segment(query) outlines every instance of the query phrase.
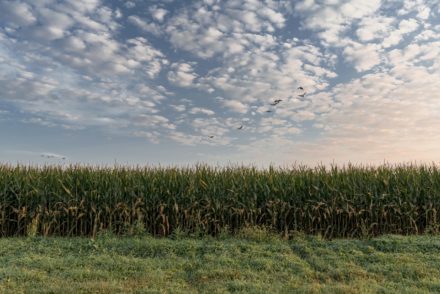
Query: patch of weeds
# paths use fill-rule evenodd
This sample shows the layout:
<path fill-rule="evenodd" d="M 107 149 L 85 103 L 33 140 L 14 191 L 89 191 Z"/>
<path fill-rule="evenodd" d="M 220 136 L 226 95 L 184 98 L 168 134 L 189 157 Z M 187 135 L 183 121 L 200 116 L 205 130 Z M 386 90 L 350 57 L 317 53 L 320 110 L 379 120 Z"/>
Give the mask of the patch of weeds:
<path fill-rule="evenodd" d="M 239 238 L 248 240 L 261 242 L 266 241 L 277 241 L 281 240 L 281 237 L 275 233 L 269 228 L 260 226 L 255 226 L 251 227 L 246 227 L 238 231 L 237 236 Z"/>
<path fill-rule="evenodd" d="M 180 227 L 178 227 L 174 229 L 170 235 L 169 238 L 173 240 L 181 240 L 189 237 L 190 234 L 186 231 L 182 230 Z"/>
<path fill-rule="evenodd" d="M 131 236 L 143 236 L 147 234 L 147 229 L 146 231 L 145 225 L 142 220 L 136 220 L 133 224 L 127 225 L 124 228 L 124 235 Z"/>

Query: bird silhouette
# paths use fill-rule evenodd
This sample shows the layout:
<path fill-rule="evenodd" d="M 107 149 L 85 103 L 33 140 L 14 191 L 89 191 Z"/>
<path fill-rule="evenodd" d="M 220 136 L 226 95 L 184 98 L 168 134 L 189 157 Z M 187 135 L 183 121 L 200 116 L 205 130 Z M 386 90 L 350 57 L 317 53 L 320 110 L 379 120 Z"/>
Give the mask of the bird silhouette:
<path fill-rule="evenodd" d="M 274 102 L 270 104 L 270 105 L 274 106 L 278 104 L 283 100 L 281 99 L 277 99 L 275 100 L 274 101 Z"/>
<path fill-rule="evenodd" d="M 243 129 L 243 125 L 239 125 L 241 126 L 236 129 L 239 130 Z"/>
<path fill-rule="evenodd" d="M 300 97 L 304 98 L 307 92 L 305 90 L 302 86 L 300 86 L 296 89 L 303 91 L 303 93 L 297 95 Z"/>
<path fill-rule="evenodd" d="M 214 135 L 209 135 L 211 136 L 207 136 L 212 139 L 213 137 L 214 139 Z"/>

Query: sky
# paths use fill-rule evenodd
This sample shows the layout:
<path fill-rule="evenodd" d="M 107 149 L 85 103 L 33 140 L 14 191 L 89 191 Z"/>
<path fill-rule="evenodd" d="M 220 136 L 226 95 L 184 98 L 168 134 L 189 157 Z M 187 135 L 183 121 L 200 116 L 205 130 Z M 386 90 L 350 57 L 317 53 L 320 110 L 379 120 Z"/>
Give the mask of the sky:
<path fill-rule="evenodd" d="M 76 163 L 106 165 L 119 164 L 138 165 L 249 164 L 258 166 L 304 164 L 367 164 L 419 162 L 426 163 L 440 162 L 440 0 L 213 0 L 186 1 L 170 0 L 63 0 L 0 0 L 0 162 L 35 164 L 47 163 L 62 164 Z M 271 105 L 277 99 L 283 100 L 276 105 Z"/>

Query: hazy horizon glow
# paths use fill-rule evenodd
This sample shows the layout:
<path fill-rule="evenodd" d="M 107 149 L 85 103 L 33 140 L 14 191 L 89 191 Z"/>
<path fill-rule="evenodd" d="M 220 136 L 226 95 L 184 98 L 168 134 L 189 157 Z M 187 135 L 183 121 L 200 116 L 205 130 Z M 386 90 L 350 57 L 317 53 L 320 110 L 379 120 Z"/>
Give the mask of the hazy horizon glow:
<path fill-rule="evenodd" d="M 440 2 L 436 0 L 301 0 L 241 0 L 167 1 L 33 0 L 5 0 L 0 3 L 0 162 L 37 164 L 48 163 L 188 165 L 199 162 L 214 164 L 278 165 L 334 163 L 374 164 L 407 162 L 430 163 L 440 161 Z M 304 87 L 307 94 L 300 98 L 298 87 Z M 276 99 L 282 100 L 277 106 L 269 105 Z"/>

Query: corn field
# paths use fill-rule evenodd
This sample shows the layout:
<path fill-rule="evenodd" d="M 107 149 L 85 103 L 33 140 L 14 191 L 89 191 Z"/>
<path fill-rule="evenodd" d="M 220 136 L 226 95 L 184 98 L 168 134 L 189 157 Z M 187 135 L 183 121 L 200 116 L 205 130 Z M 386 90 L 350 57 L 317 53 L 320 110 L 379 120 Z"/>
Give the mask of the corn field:
<path fill-rule="evenodd" d="M 439 231 L 440 220 L 437 212 L 440 208 L 440 170 L 438 166 L 412 165 L 369 167 L 355 166 L 318 168 L 296 167 L 289 169 L 270 168 L 263 170 L 245 167 L 212 168 L 207 166 L 196 166 L 192 168 L 135 168 L 121 167 L 107 168 L 72 166 L 65 168 L 54 166 L 36 167 L 0 165 L 0 236 L 42 235 L 75 236 L 93 236 L 102 230 L 110 230 L 117 234 L 125 234 L 138 230 L 154 235 L 165 236 L 171 234 L 176 230 L 213 235 L 223 232 L 233 233 L 248 226 L 264 226 L 282 234 L 301 232 L 308 234 L 320 234 L 326 238 L 372 236 L 383 234 L 408 234 L 435 233 Z"/>

